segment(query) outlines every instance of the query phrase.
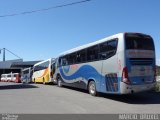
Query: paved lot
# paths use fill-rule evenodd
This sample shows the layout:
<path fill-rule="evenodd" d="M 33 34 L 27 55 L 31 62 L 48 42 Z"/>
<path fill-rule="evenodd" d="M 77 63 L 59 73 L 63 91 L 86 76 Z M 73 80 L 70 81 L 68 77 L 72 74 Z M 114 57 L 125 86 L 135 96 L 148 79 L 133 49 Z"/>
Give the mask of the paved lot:
<path fill-rule="evenodd" d="M 0 113 L 16 113 L 14 114 L 21 113 L 37 113 L 41 114 L 43 113 L 47 114 L 58 113 L 92 113 L 159 113 L 160 111 L 160 93 L 156 93 L 150 92 L 141 94 L 131 95 L 125 95 L 121 96 L 117 95 L 102 95 L 99 97 L 94 97 L 88 94 L 83 91 L 78 90 L 74 90 L 70 88 L 59 88 L 56 86 L 51 85 L 35 84 L 26 84 L 6 83 L 0 82 Z"/>

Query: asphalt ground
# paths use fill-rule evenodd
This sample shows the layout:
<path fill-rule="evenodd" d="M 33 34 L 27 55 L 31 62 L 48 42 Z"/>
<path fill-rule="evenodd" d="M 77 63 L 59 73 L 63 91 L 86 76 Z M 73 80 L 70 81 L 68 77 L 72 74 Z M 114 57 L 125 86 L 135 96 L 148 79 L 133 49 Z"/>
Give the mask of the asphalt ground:
<path fill-rule="evenodd" d="M 160 93 L 151 91 L 152 92 L 147 92 L 138 94 L 128 95 L 118 95 L 100 94 L 100 96 L 96 97 L 94 97 L 88 94 L 87 91 L 65 87 L 60 88 L 55 85 L 32 84 L 10 83 L 0 82 L 0 113 L 27 114 L 108 114 L 112 113 L 116 114 L 123 113 L 139 113 L 137 114 L 146 113 L 160 113 Z"/>

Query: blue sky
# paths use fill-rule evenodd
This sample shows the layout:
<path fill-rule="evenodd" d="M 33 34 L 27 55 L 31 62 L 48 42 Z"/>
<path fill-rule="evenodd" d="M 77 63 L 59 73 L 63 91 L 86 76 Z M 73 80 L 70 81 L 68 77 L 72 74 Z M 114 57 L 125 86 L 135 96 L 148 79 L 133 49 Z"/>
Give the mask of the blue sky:
<path fill-rule="evenodd" d="M 12 17 L 8 17 L 0 18 L 0 48 L 6 48 L 15 53 L 26 61 L 31 60 L 40 60 L 58 56 L 60 53 L 72 48 L 101 39 L 108 36 L 121 32 L 140 32 L 148 34 L 152 36 L 155 42 L 156 52 L 156 58 L 160 60 L 160 15 L 160 0 L 96 0 L 92 0 L 92 1 L 84 3 L 66 7 L 30 14 L 16 16 Z M 19 12 L 34 10 L 74 2 L 81 0 L 0 0 L 0 15 L 8 14 L 13 13 L 21 13 Z M 6 55 L 6 59 L 15 59 L 17 58 L 7 52 Z M 0 60 L 2 60 L 2 54 L 0 54 Z"/>

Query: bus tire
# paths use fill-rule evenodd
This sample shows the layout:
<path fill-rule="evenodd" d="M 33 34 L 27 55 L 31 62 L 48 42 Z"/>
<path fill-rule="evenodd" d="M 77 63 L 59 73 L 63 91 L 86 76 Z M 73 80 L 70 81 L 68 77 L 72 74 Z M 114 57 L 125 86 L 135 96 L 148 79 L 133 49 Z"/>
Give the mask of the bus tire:
<path fill-rule="evenodd" d="M 62 87 L 62 78 L 60 77 L 58 77 L 57 83 L 58 87 Z"/>
<path fill-rule="evenodd" d="M 88 87 L 89 94 L 91 94 L 93 96 L 97 96 L 96 85 L 94 81 L 90 81 Z"/>
<path fill-rule="evenodd" d="M 43 77 L 43 83 L 45 86 L 46 82 L 45 84 L 45 79 Z"/>

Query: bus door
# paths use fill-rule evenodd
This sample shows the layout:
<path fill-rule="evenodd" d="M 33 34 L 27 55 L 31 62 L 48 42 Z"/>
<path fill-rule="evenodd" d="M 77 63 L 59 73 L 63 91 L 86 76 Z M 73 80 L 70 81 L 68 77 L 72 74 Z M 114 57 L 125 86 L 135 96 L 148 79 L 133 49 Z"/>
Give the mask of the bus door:
<path fill-rule="evenodd" d="M 51 65 L 51 69 L 50 76 L 53 82 L 56 83 L 55 73 L 56 71 L 56 63 L 54 61 Z"/>

